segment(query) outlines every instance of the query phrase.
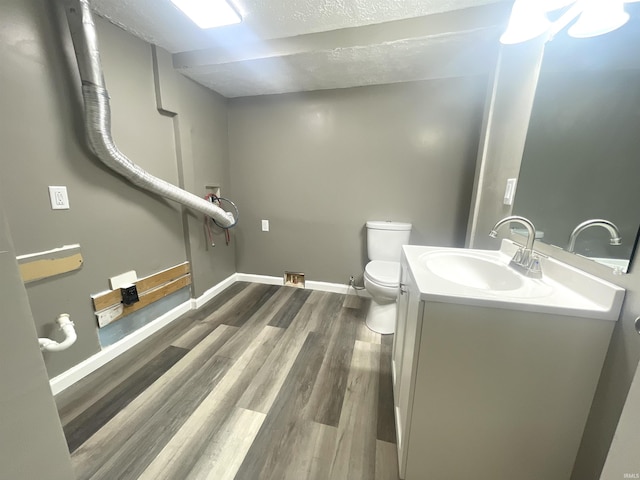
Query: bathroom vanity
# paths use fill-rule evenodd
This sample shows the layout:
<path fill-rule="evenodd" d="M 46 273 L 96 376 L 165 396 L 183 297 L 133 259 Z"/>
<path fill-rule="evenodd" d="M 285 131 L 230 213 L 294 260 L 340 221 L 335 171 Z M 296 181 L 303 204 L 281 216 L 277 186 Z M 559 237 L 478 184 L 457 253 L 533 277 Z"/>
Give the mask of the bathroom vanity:
<path fill-rule="evenodd" d="M 504 241 L 500 252 L 412 246 L 403 247 L 401 285 L 393 350 L 392 367 L 400 477 L 407 480 L 437 479 L 442 480 L 569 480 L 612 332 L 622 304 L 625 290 L 552 259 L 542 259 L 543 279 L 533 280 L 512 271 L 507 265 L 516 248 L 512 242 Z"/>

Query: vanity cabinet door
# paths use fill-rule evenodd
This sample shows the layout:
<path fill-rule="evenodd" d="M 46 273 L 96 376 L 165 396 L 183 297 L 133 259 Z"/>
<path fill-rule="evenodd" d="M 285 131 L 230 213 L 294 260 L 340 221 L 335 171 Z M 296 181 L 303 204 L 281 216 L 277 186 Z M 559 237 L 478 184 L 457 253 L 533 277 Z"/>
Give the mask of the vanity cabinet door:
<path fill-rule="evenodd" d="M 406 287 L 408 275 L 408 267 L 404 258 L 401 260 L 400 287 L 398 292 L 396 318 L 395 332 L 394 337 L 392 355 L 392 375 L 394 395 L 394 401 L 397 405 L 398 396 L 397 382 L 401 374 L 403 345 L 406 327 L 408 302 L 409 297 L 406 292 Z"/>
<path fill-rule="evenodd" d="M 413 396 L 418 353 L 422 322 L 423 303 L 420 299 L 420 292 L 410 276 L 403 262 L 401 280 L 404 286 L 399 298 L 396 336 L 394 343 L 393 361 L 395 365 L 394 394 L 398 455 L 400 479 L 405 477 L 407 442 L 409 436 L 409 428 L 411 421 L 411 413 L 413 405 Z"/>

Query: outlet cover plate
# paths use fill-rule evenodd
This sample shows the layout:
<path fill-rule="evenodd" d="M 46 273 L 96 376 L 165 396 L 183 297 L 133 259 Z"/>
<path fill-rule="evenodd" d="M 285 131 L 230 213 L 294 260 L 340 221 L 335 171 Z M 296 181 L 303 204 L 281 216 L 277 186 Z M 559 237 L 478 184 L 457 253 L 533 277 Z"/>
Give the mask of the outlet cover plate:
<path fill-rule="evenodd" d="M 136 271 L 129 271 L 109 278 L 109 282 L 111 289 L 115 290 L 131 284 L 135 284 L 138 280 Z"/>

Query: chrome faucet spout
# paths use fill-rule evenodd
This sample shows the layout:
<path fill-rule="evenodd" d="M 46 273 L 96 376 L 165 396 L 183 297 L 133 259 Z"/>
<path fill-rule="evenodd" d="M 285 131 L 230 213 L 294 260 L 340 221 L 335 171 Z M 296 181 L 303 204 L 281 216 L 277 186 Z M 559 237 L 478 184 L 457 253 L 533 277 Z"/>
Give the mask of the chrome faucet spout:
<path fill-rule="evenodd" d="M 489 235 L 493 238 L 495 238 L 497 234 L 497 230 L 503 225 L 507 223 L 513 223 L 511 222 L 519 223 L 524 226 L 527 231 L 527 240 L 526 244 L 525 249 L 532 252 L 535 238 L 535 228 L 532 222 L 528 219 L 524 217 L 515 215 L 506 217 L 498 221 L 494 226 L 492 230 Z"/>
<path fill-rule="evenodd" d="M 495 224 L 489 235 L 494 238 L 497 236 L 497 230 L 505 224 L 514 222 L 523 225 L 527 231 L 527 241 L 524 249 L 520 248 L 511 260 L 509 265 L 516 270 L 532 278 L 541 278 L 542 274 L 539 257 L 533 253 L 533 247 L 535 239 L 535 228 L 532 222 L 526 218 L 521 216 L 509 216 L 502 219 Z"/>
<path fill-rule="evenodd" d="M 604 228 L 609 232 L 610 238 L 610 245 L 621 245 L 622 241 L 619 230 L 615 224 L 605 219 L 591 219 L 583 222 L 576 226 L 570 235 L 567 251 L 571 252 L 575 252 L 575 244 L 578 236 L 586 229 L 592 227 L 600 227 Z"/>

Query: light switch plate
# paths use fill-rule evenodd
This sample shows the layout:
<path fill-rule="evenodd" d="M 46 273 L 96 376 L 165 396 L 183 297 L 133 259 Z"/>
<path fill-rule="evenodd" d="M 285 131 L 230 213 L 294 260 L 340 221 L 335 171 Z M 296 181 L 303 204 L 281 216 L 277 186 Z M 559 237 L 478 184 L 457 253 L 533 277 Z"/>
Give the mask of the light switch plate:
<path fill-rule="evenodd" d="M 517 178 L 511 178 L 507 180 L 503 202 L 504 205 L 509 205 L 509 206 L 513 205 L 516 190 L 517 182 Z"/>
<path fill-rule="evenodd" d="M 70 208 L 68 195 L 66 186 L 49 186 L 49 193 L 52 210 L 63 209 L 68 209 Z"/>
<path fill-rule="evenodd" d="M 269 220 L 262 220 L 262 231 L 264 232 L 268 232 L 269 230 Z"/>

